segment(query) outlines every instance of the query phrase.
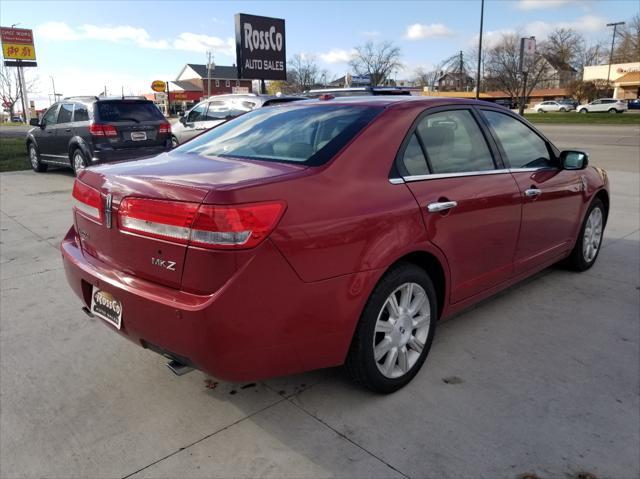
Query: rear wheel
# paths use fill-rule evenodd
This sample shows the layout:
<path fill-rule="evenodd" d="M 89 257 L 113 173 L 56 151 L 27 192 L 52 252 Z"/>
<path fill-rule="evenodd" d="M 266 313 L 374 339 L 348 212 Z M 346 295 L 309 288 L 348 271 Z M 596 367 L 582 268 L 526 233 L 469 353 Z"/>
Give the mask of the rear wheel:
<path fill-rule="evenodd" d="M 596 197 L 591 204 L 587 213 L 581 229 L 580 234 L 572 251 L 566 262 L 568 267 L 576 271 L 584 271 L 592 267 L 595 262 L 600 251 L 604 228 L 606 222 L 605 209 L 601 200 Z"/>
<path fill-rule="evenodd" d="M 619 112 L 614 108 L 612 108 L 608 110 L 608 113 L 612 114 L 616 114 Z"/>
<path fill-rule="evenodd" d="M 394 392 L 409 383 L 418 372 L 425 360 L 432 343 L 437 315 L 437 301 L 433 283 L 426 272 L 415 265 L 401 262 L 386 273 L 375 288 L 366 305 L 355 333 L 345 365 L 347 371 L 353 380 L 363 386 L 377 392 L 386 393 Z"/>
<path fill-rule="evenodd" d="M 42 163 L 38 152 L 36 146 L 31 142 L 28 147 L 29 160 L 31 165 L 32 169 L 37 172 L 43 172 L 47 171 L 48 167 L 47 165 Z"/>
<path fill-rule="evenodd" d="M 566 112 L 566 109 L 563 107 L 558 110 L 561 112 Z"/>
<path fill-rule="evenodd" d="M 172 147 L 174 148 L 178 146 L 179 144 L 178 139 L 174 136 L 171 137 L 172 143 Z"/>
<path fill-rule="evenodd" d="M 71 158 L 72 168 L 76 176 L 83 170 L 87 167 L 85 156 L 82 151 L 77 147 L 72 153 Z"/>

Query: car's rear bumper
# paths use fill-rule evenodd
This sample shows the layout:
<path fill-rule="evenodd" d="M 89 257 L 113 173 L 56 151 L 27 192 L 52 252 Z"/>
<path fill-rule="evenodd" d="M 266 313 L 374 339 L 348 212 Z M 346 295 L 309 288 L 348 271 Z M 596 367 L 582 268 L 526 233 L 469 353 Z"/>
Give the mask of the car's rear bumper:
<path fill-rule="evenodd" d="M 164 145 L 148 147 L 119 149 L 95 149 L 92 154 L 91 159 L 91 164 L 98 164 L 118 161 L 138 159 L 155 156 L 168 151 L 172 148 L 170 142 Z"/>
<path fill-rule="evenodd" d="M 110 293 L 122 303 L 122 325 L 119 333 L 141 346 L 170 353 L 187 360 L 198 368 L 218 378 L 234 381 L 253 380 L 339 365 L 344 361 L 361 309 L 380 272 L 370 271 L 312 283 L 303 283 L 273 244 L 267 240 L 258 247 L 255 257 L 233 275 L 225 285 L 211 295 L 198 295 L 170 288 L 118 271 L 82 252 L 79 239 L 73 226 L 60 245 L 67 279 L 74 292 L 90 307 L 92 290 L 94 286 Z"/>

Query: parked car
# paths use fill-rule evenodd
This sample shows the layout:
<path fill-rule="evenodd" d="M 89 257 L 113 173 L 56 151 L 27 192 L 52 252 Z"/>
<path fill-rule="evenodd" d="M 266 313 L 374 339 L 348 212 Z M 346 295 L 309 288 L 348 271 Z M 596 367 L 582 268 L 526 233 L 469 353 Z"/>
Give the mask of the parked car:
<path fill-rule="evenodd" d="M 230 94 L 213 96 L 197 104 L 182 116 L 178 122 L 172 125 L 172 139 L 174 147 L 224 122 L 257 108 L 306 99 L 300 96 L 287 96 L 244 94 Z"/>
<path fill-rule="evenodd" d="M 595 112 L 622 113 L 628 109 L 627 104 L 623 101 L 610 98 L 601 98 L 593 101 L 587 104 L 580 105 L 577 109 L 578 113 L 587 114 L 585 113 Z"/>
<path fill-rule="evenodd" d="M 563 99 L 561 100 L 557 100 L 558 102 L 559 103 L 563 105 L 567 105 L 571 106 L 571 110 L 574 110 L 579 106 L 580 102 L 574 99 Z"/>
<path fill-rule="evenodd" d="M 633 100 L 629 100 L 627 103 L 628 109 L 631 110 L 631 109 L 638 110 L 640 109 L 640 99 L 635 99 Z"/>
<path fill-rule="evenodd" d="M 13 115 L 15 116 L 11 116 L 10 121 L 10 122 L 17 123 L 22 123 L 23 121 L 22 116 L 18 115 Z"/>
<path fill-rule="evenodd" d="M 32 168 L 38 172 L 45 172 L 49 166 L 62 166 L 71 167 L 76 174 L 86 167 L 100 163 L 154 156 L 171 148 L 170 125 L 153 102 L 138 97 L 128 98 L 69 97 L 52 105 L 44 114 L 41 120 L 33 118 L 30 123 L 34 127 L 27 132 L 26 145 Z"/>
<path fill-rule="evenodd" d="M 544 101 L 537 104 L 532 107 L 533 110 L 539 113 L 554 112 L 565 112 L 574 109 L 573 105 L 568 103 L 562 103 L 558 101 Z"/>
<path fill-rule="evenodd" d="M 558 150 L 546 137 L 520 116 L 491 103 L 443 98 L 363 97 L 300 102 L 248 112 L 158 157 L 129 164 L 105 165 L 83 171 L 74 184 L 74 223 L 60 245 L 67 279 L 88 313 L 137 344 L 171 358 L 170 366 L 180 374 L 193 366 L 227 381 L 248 381 L 344 364 L 355 381 L 374 390 L 388 393 L 404 386 L 417 374 L 431 347 L 436 323 L 561 260 L 577 271 L 588 270 L 597 259 L 609 210 L 608 180 L 604 170 L 589 166 L 586 152 Z"/>
<path fill-rule="evenodd" d="M 502 106 L 508 109 L 513 109 L 517 107 L 517 103 L 509 99 L 496 99 L 498 100 L 494 100 L 494 103 Z"/>

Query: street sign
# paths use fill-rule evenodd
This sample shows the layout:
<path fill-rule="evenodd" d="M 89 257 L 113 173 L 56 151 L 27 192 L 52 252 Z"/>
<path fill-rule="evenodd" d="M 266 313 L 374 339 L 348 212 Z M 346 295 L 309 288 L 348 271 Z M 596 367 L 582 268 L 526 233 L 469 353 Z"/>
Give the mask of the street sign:
<path fill-rule="evenodd" d="M 4 60 L 35 60 L 36 57 L 32 30 L 28 29 L 11 28 L 1 27 L 0 30 L 0 37 L 2 46 Z"/>
<path fill-rule="evenodd" d="M 236 62 L 238 70 L 238 78 L 247 79 L 276 80 L 286 80 L 286 59 L 285 20 L 281 19 L 244 14 L 235 14 L 236 42 Z"/>
<path fill-rule="evenodd" d="M 535 37 L 530 37 L 528 38 L 521 38 L 520 51 L 520 64 L 519 66 L 520 72 L 527 72 L 530 65 L 532 64 L 535 57 L 536 49 L 536 41 Z"/>
<path fill-rule="evenodd" d="M 153 91 L 158 92 L 165 92 L 166 90 L 166 86 L 167 86 L 165 82 L 161 80 L 156 80 L 152 82 L 151 87 Z"/>

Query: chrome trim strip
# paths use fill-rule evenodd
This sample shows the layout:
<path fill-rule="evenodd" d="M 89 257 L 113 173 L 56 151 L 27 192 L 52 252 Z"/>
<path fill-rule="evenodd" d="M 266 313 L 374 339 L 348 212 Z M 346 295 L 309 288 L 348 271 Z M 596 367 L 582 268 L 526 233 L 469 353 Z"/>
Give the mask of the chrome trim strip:
<path fill-rule="evenodd" d="M 111 195 L 110 193 L 106 195 L 105 202 L 105 224 L 106 228 L 111 229 L 112 225 L 112 193 Z"/>
<path fill-rule="evenodd" d="M 389 178 L 389 182 L 392 184 L 401 184 L 405 183 L 405 180 L 402 178 Z"/>
<path fill-rule="evenodd" d="M 47 154 L 41 153 L 41 156 L 55 157 L 58 158 L 68 158 L 68 156 L 66 155 L 61 155 Z"/>
<path fill-rule="evenodd" d="M 419 181 L 428 180 L 448 178 L 491 175 L 510 173 L 510 169 L 497 169 L 493 170 L 487 170 L 453 173 L 432 174 L 422 175 L 417 175 L 407 176 L 403 177 L 404 181 L 407 182 Z"/>

